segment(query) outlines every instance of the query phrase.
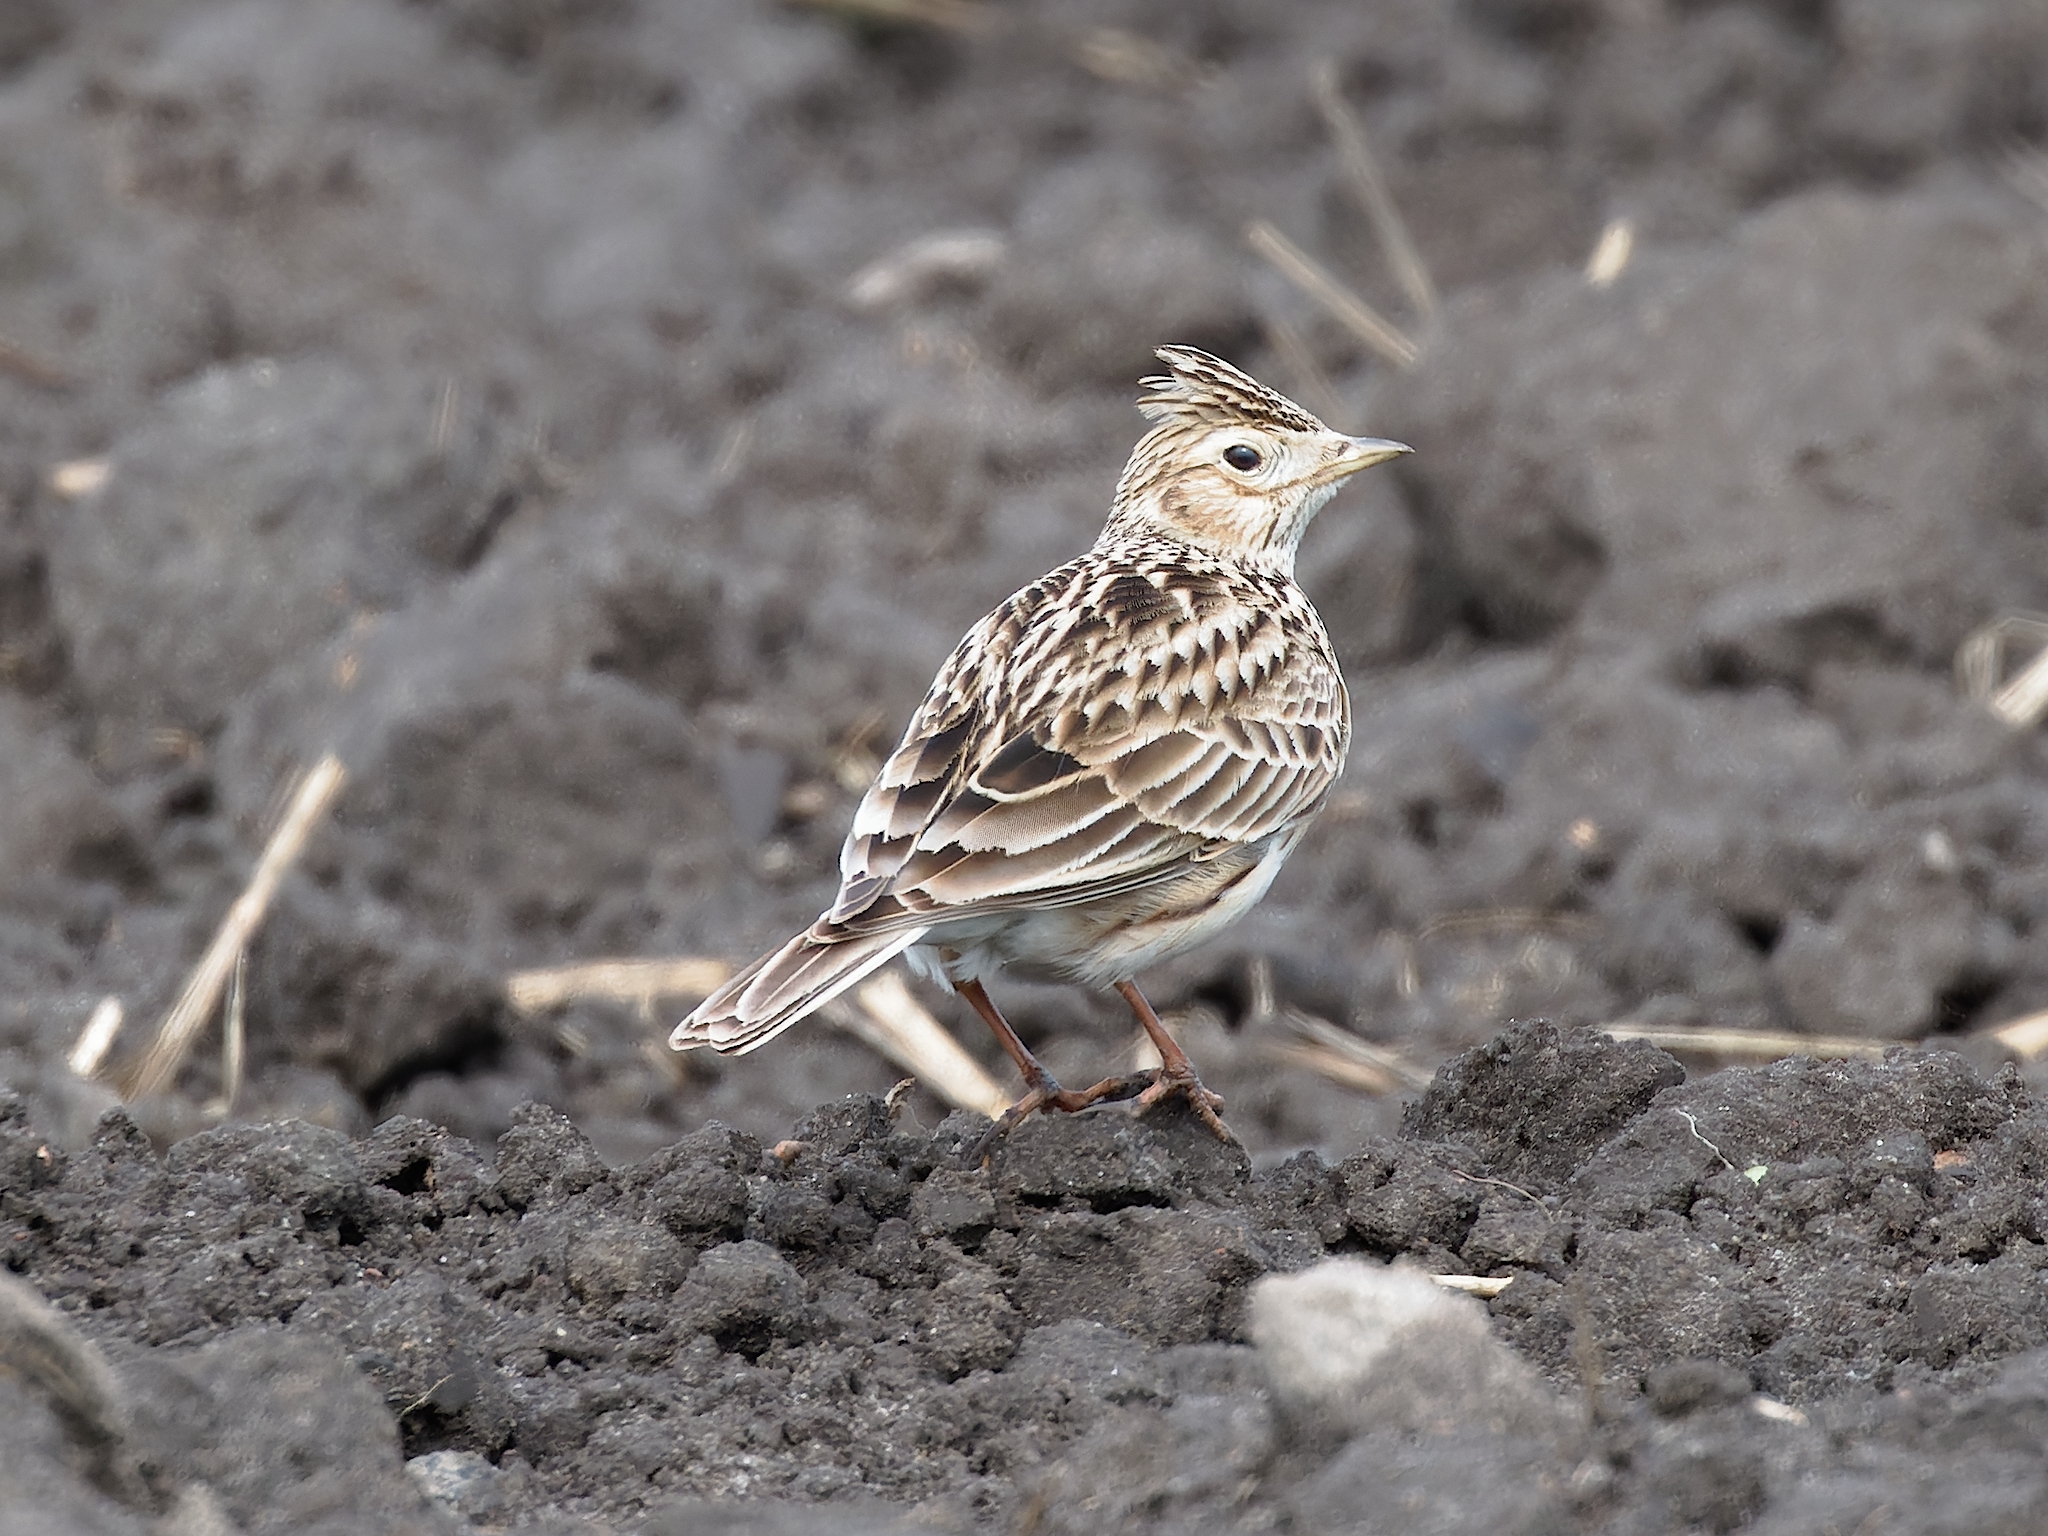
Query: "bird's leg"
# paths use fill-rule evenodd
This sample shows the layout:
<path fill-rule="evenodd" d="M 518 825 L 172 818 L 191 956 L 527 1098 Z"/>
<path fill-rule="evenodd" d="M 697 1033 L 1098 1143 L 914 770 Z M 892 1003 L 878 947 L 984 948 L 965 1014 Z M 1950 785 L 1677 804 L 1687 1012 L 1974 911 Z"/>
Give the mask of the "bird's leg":
<path fill-rule="evenodd" d="M 983 1019 L 1021 1072 L 1027 1092 L 1005 1111 L 976 1149 L 976 1159 L 1021 1120 L 1042 1109 L 1075 1112 L 1130 1088 L 1126 1078 L 1106 1079 L 1085 1090 L 1064 1090 L 1018 1037 L 979 981 L 954 982 L 955 988 Z"/>
<path fill-rule="evenodd" d="M 1239 1144 L 1220 1118 L 1224 1098 L 1204 1087 L 1190 1059 L 1132 981 L 1116 982 L 1116 990 L 1123 996 L 1158 1051 L 1163 1063 L 1151 1085 L 1137 1097 L 1140 1110 L 1176 1095 L 1185 1098 L 1192 1111 L 1221 1139 L 1233 1145 Z"/>

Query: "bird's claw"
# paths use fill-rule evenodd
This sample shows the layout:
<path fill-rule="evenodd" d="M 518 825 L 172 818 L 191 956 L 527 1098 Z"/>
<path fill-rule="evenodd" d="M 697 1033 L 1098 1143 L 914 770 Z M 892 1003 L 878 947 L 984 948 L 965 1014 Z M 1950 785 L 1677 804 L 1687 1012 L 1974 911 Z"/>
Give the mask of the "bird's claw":
<path fill-rule="evenodd" d="M 1041 1072 L 1039 1079 L 1030 1083 L 1026 1093 L 1000 1115 L 968 1154 L 967 1165 L 975 1168 L 984 1164 L 994 1149 L 1016 1125 L 1034 1113 L 1047 1112 L 1074 1113 L 1104 1101 L 1130 1098 L 1152 1082 L 1152 1074 L 1104 1079 L 1084 1090 L 1066 1090 L 1048 1073 Z"/>
<path fill-rule="evenodd" d="M 1220 1113 L 1225 1102 L 1222 1096 L 1206 1088 L 1191 1070 L 1177 1074 L 1162 1067 L 1153 1075 L 1151 1083 L 1137 1098 L 1137 1112 L 1141 1113 L 1155 1105 L 1175 1096 L 1184 1099 L 1195 1116 L 1226 1144 L 1238 1147 L 1243 1145 L 1222 1121 Z"/>
<path fill-rule="evenodd" d="M 1064 1090 L 1048 1073 L 999 1116 L 968 1153 L 966 1167 L 984 1167 L 993 1151 L 1020 1122 L 1037 1112 L 1073 1113 L 1103 1102 L 1135 1099 L 1135 1112 L 1141 1114 L 1155 1105 L 1176 1097 L 1183 1099 L 1193 1114 L 1226 1145 L 1242 1148 L 1242 1143 L 1221 1119 L 1224 1097 L 1206 1088 L 1192 1072 L 1181 1074 L 1158 1069 L 1136 1075 L 1105 1079 L 1084 1090 Z"/>

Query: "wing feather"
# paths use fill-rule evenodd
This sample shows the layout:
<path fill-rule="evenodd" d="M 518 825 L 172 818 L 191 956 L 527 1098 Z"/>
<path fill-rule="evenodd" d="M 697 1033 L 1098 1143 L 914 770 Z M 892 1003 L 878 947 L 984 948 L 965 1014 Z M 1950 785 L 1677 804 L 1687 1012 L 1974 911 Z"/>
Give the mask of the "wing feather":
<path fill-rule="evenodd" d="M 1293 583 L 1192 562 L 1189 551 L 1173 548 L 1147 563 L 1084 557 L 1017 594 L 963 639 L 862 803 L 843 852 L 840 896 L 820 926 L 852 937 L 1015 908 L 1080 903 L 1171 879 L 1224 848 L 1280 833 L 1317 808 L 1343 766 L 1349 705 L 1321 623 Z"/>
<path fill-rule="evenodd" d="M 955 845 L 923 854 L 907 865 L 904 874 L 941 907 L 964 907 L 1000 896 L 1019 897 L 1098 879 L 1110 873 L 1099 861 L 1106 850 L 1129 839 L 1145 822 L 1135 807 L 1124 807 L 1064 836 L 1015 851 L 999 849 L 964 850 Z"/>
<path fill-rule="evenodd" d="M 1170 810 L 1169 814 L 1174 824 L 1222 835 L 1224 825 L 1219 814 L 1246 784 L 1260 765 L 1258 760 L 1232 753 L 1225 753 L 1206 781 L 1193 787 L 1190 793 Z"/>
<path fill-rule="evenodd" d="M 1190 800 L 1234 759 L 1234 755 L 1226 743 L 1210 740 L 1203 743 L 1204 750 L 1184 771 L 1133 798 L 1148 814 L 1166 825 L 1192 828 L 1191 820 L 1185 808 Z"/>
<path fill-rule="evenodd" d="M 960 804 L 980 803 L 981 808 L 961 819 L 952 808 L 933 821 L 922 844 L 955 843 L 967 852 L 992 852 L 1017 856 L 1044 847 L 1085 829 L 1122 805 L 1106 778 L 1091 769 L 1027 797 L 993 802 L 980 795 L 962 795 Z"/>
<path fill-rule="evenodd" d="M 1136 800 L 1177 780 L 1216 746 L 1211 740 L 1193 732 L 1175 730 L 1105 763 L 1102 768 L 1113 790 L 1124 798 Z"/>

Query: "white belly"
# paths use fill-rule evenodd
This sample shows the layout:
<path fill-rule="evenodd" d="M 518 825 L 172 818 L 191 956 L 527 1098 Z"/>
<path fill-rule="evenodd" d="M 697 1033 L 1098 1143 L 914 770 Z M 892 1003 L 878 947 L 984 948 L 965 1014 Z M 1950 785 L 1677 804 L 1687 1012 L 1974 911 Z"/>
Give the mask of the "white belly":
<path fill-rule="evenodd" d="M 1132 979 L 1145 968 L 1193 949 L 1241 916 L 1261 899 L 1307 828 L 1299 824 L 1255 847 L 1234 852 L 1163 885 L 1086 904 L 995 913 L 939 923 L 905 956 L 917 971 L 939 982 L 986 980 L 1003 971 L 1030 979 L 1103 987 Z"/>

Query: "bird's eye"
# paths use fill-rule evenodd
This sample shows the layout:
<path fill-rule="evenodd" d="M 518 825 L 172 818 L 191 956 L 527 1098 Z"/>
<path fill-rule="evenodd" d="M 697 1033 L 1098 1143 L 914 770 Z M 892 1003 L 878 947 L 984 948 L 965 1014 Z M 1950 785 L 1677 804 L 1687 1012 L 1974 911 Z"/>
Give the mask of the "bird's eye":
<path fill-rule="evenodd" d="M 1255 448 L 1245 444 L 1234 444 L 1226 449 L 1222 456 L 1225 463 L 1239 472 L 1248 473 L 1257 469 L 1263 460 L 1260 454 Z"/>

